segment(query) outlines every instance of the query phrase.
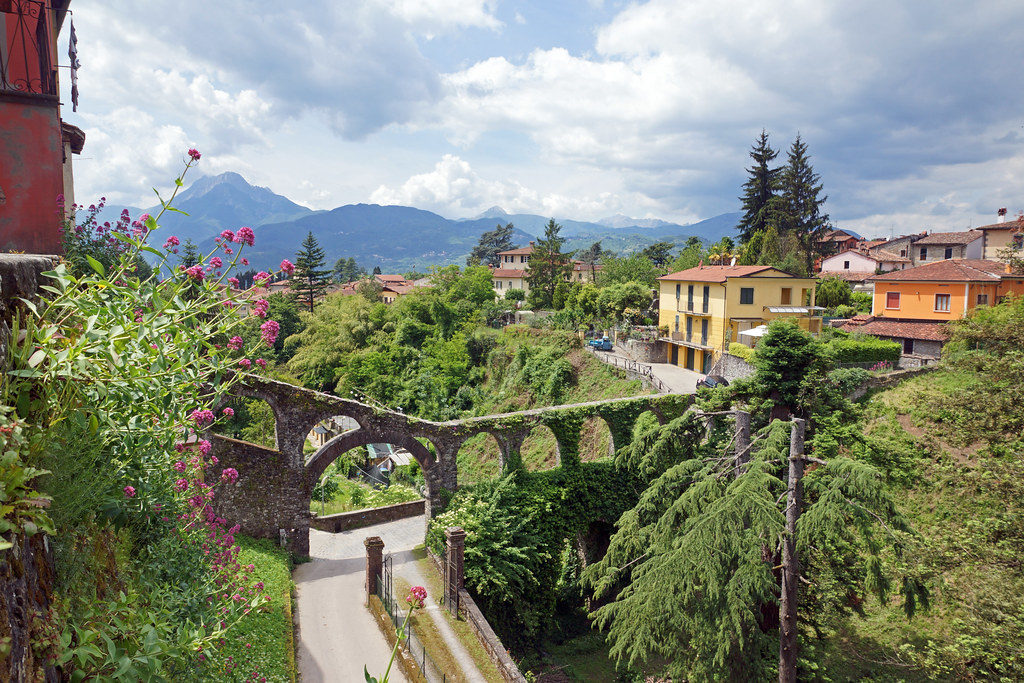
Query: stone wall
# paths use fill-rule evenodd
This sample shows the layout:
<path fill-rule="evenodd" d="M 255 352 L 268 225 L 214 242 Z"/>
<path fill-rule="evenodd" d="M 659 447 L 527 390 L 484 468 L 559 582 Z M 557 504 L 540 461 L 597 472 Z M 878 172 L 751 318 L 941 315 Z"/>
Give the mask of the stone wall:
<path fill-rule="evenodd" d="M 219 515 L 228 520 L 229 525 L 238 524 L 247 535 L 274 540 L 298 555 L 309 555 L 308 532 L 311 516 L 309 505 L 311 488 L 306 478 L 305 470 L 290 467 L 286 456 L 276 451 L 245 442 L 213 434 L 211 438 L 213 444 L 212 455 L 219 459 L 218 468 L 234 467 L 240 474 L 237 481 L 222 488 L 212 503 Z"/>
<path fill-rule="evenodd" d="M 917 375 L 924 374 L 935 370 L 939 367 L 935 365 L 930 365 L 891 372 L 881 375 L 871 377 L 859 388 L 853 391 L 848 397 L 852 400 L 856 400 L 866 395 L 869 391 L 889 388 L 898 384 Z"/>
<path fill-rule="evenodd" d="M 633 360 L 644 363 L 664 363 L 666 358 L 666 353 L 663 342 L 653 341 L 645 341 L 634 339 L 628 339 L 619 345 L 619 352 Z"/>
<path fill-rule="evenodd" d="M 44 667 L 32 650 L 33 634 L 49 610 L 54 579 L 53 561 L 46 538 L 41 534 L 29 538 L 22 535 L 7 534 L 4 538 L 13 543 L 13 547 L 0 552 L 0 681 L 57 681 L 58 677 L 53 669 Z M 15 254 L 0 254 L 0 382 L 5 371 L 8 347 L 11 341 L 11 324 L 16 313 L 25 307 L 20 298 L 36 300 L 42 279 L 41 273 L 53 267 L 54 257 Z"/>
<path fill-rule="evenodd" d="M 343 513 L 322 516 L 314 516 L 309 524 L 313 528 L 332 533 L 338 533 L 344 531 L 422 515 L 425 513 L 426 500 L 418 500 L 378 508 L 366 509 Z"/>
<path fill-rule="evenodd" d="M 731 382 L 737 379 L 749 377 L 753 375 L 756 370 L 751 364 L 736 356 L 727 353 L 723 353 L 715 363 L 708 374 L 720 376 Z"/>

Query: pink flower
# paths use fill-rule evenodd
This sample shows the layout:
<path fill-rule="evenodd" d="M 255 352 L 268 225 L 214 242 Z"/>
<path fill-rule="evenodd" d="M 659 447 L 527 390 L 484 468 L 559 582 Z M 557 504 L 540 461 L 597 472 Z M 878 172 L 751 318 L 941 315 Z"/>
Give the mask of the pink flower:
<path fill-rule="evenodd" d="M 177 246 L 180 244 L 180 240 L 175 236 L 168 237 L 163 246 L 164 249 L 169 249 Z"/>
<path fill-rule="evenodd" d="M 280 265 L 280 269 L 284 272 L 290 275 L 294 272 L 295 266 L 287 259 L 283 259 Z"/>
<path fill-rule="evenodd" d="M 188 489 L 189 483 L 185 478 L 180 478 L 175 482 L 174 487 L 178 492 L 183 492 Z"/>
<path fill-rule="evenodd" d="M 235 412 L 232 407 L 225 407 L 222 412 L 225 416 L 230 418 L 234 416 Z"/>
<path fill-rule="evenodd" d="M 238 243 L 245 244 L 253 247 L 255 235 L 252 228 L 244 226 L 239 228 L 235 236 L 234 241 Z"/>
<path fill-rule="evenodd" d="M 233 254 L 234 250 L 232 248 L 228 247 L 225 245 L 223 248 L 225 253 L 229 255 Z"/>
<path fill-rule="evenodd" d="M 195 148 L 191 148 L 188 150 L 188 154 L 192 161 L 199 161 L 201 157 L 201 153 Z"/>
<path fill-rule="evenodd" d="M 210 265 L 214 268 L 222 268 L 223 263 L 219 256 L 215 256 L 210 259 Z"/>
<path fill-rule="evenodd" d="M 233 483 L 237 481 L 239 475 L 236 469 L 228 467 L 230 468 L 226 468 L 222 471 L 221 478 L 222 482 L 229 483 Z"/>
<path fill-rule="evenodd" d="M 189 415 L 199 428 L 205 425 L 214 422 L 214 415 L 212 411 L 208 409 L 200 410 L 201 409 L 196 409 Z"/>
<path fill-rule="evenodd" d="M 242 359 L 238 361 L 238 365 L 244 369 L 247 370 L 249 369 L 251 365 L 251 361 L 248 359 L 242 358 L 244 359 Z"/>
<path fill-rule="evenodd" d="M 227 343 L 228 348 L 232 350 L 240 350 L 244 343 L 241 337 L 236 335 L 230 339 Z"/>
<path fill-rule="evenodd" d="M 255 360 L 256 365 L 263 369 L 267 368 L 266 367 L 266 362 L 263 358 L 259 358 Z"/>
<path fill-rule="evenodd" d="M 414 586 L 410 588 L 409 593 L 406 599 L 411 606 L 412 609 L 423 608 L 427 596 L 427 592 L 425 588 L 421 586 Z"/>
<path fill-rule="evenodd" d="M 238 278 L 234 277 L 229 277 L 228 280 L 229 284 L 233 287 L 237 289 L 240 285 Z"/>
<path fill-rule="evenodd" d="M 271 279 L 271 275 L 265 271 L 260 271 L 254 276 L 254 280 L 255 284 L 260 285 L 266 284 Z"/>
<path fill-rule="evenodd" d="M 185 472 L 187 467 L 184 461 L 180 461 L 175 462 L 173 466 L 174 470 L 180 473 Z"/>
<path fill-rule="evenodd" d="M 136 494 L 135 488 L 129 485 L 124 487 L 123 492 L 126 498 L 133 498 Z"/>
<path fill-rule="evenodd" d="M 248 259 L 243 257 L 241 260 L 242 265 L 248 266 L 249 264 L 249 263 Z"/>
<path fill-rule="evenodd" d="M 228 229 L 224 229 L 220 234 L 220 238 L 228 242 L 234 241 L 235 236 L 234 232 Z"/>
<path fill-rule="evenodd" d="M 200 265 L 195 265 L 191 267 L 186 269 L 185 271 L 190 277 L 199 282 L 203 281 L 204 277 L 203 267 Z"/>
<path fill-rule="evenodd" d="M 280 327 L 279 323 L 273 320 L 268 320 L 261 325 L 261 338 L 268 346 L 272 346 L 275 342 L 280 331 Z"/>
<path fill-rule="evenodd" d="M 201 454 L 205 456 L 209 454 L 212 448 L 212 445 L 210 441 L 204 439 L 199 441 L 198 442 L 197 447 Z M 212 415 L 211 410 L 206 412 L 211 412 L 211 417 Z"/>
<path fill-rule="evenodd" d="M 253 314 L 264 319 L 268 313 L 269 303 L 266 299 L 257 299 L 253 304 Z"/>

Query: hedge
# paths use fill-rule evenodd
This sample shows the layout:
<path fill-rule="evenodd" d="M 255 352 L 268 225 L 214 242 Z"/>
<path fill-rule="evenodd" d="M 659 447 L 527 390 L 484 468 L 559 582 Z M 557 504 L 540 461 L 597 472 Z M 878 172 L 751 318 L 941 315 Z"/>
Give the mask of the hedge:
<path fill-rule="evenodd" d="M 887 361 L 898 362 L 902 349 L 899 343 L 872 337 L 862 337 L 864 338 L 833 339 L 825 345 L 836 363 L 869 363 L 881 361 Z"/>

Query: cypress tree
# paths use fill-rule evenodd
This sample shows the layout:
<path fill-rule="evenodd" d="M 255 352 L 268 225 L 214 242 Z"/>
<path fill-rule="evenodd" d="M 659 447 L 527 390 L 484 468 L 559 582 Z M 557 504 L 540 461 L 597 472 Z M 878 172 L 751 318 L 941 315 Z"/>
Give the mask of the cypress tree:
<path fill-rule="evenodd" d="M 829 228 L 829 216 L 821 210 L 827 199 L 827 195 L 822 195 L 823 186 L 819 175 L 813 171 L 807 151 L 807 145 L 798 134 L 787 155 L 787 163 L 781 175 L 781 191 L 789 226 L 798 239 L 805 257 L 808 272 L 812 271 L 814 258 L 818 251 L 817 241 Z"/>
<path fill-rule="evenodd" d="M 529 284 L 531 306 L 538 308 L 549 308 L 553 304 L 556 287 L 564 281 L 569 273 L 569 258 L 560 251 L 565 240 L 559 234 L 562 227 L 551 218 L 545 228 L 544 237 L 538 240 L 535 248 L 529 259 L 529 266 L 526 278 Z"/>
<path fill-rule="evenodd" d="M 747 242 L 757 230 L 762 230 L 776 218 L 775 214 L 781 210 L 778 194 L 781 168 L 770 168 L 770 164 L 778 155 L 778 151 L 771 148 L 767 132 L 763 130 L 748 155 L 755 161 L 751 168 L 746 169 L 749 177 L 743 187 L 744 193 L 741 198 L 743 214 L 737 227 L 740 233 L 740 242 Z"/>
<path fill-rule="evenodd" d="M 331 278 L 331 272 L 322 268 L 325 262 L 325 252 L 319 245 L 311 230 L 296 255 L 295 271 L 291 281 L 291 289 L 298 301 L 312 313 L 316 299 L 323 295 Z"/>

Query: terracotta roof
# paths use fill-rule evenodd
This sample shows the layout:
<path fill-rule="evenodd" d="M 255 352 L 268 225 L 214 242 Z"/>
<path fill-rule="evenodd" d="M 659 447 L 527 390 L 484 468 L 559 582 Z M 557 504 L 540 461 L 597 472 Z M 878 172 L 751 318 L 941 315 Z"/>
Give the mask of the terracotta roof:
<path fill-rule="evenodd" d="M 893 271 L 873 276 L 869 279 L 873 281 L 911 281 L 980 282 L 997 282 L 1007 275 L 1006 270 L 1006 264 L 998 261 L 978 259 L 948 259 L 898 271 Z"/>
<path fill-rule="evenodd" d="M 731 266 L 710 265 L 696 267 L 659 277 L 658 280 L 713 282 L 724 283 L 727 278 L 740 277 L 745 277 L 768 270 L 776 270 L 770 266 L 759 265 Z"/>
<path fill-rule="evenodd" d="M 373 276 L 375 278 L 383 283 L 394 283 L 398 284 L 405 283 L 406 279 L 402 275 L 392 274 L 377 274 Z"/>
<path fill-rule="evenodd" d="M 892 262 L 901 263 L 910 263 L 911 261 L 907 258 L 885 250 L 879 250 L 872 256 L 878 261 L 888 263 Z"/>
<path fill-rule="evenodd" d="M 590 271 L 592 267 L 591 265 L 583 262 L 574 260 L 572 263 L 574 271 Z M 601 271 L 603 267 L 601 264 L 594 264 L 593 269 L 596 271 Z"/>
<path fill-rule="evenodd" d="M 389 283 L 382 286 L 382 291 L 390 291 L 400 295 L 405 295 L 415 288 L 409 284 L 403 284 Z"/>
<path fill-rule="evenodd" d="M 527 255 L 532 254 L 535 249 L 534 245 L 510 250 L 498 252 L 498 255 Z"/>
<path fill-rule="evenodd" d="M 886 239 L 875 239 L 866 241 L 862 246 L 867 249 L 875 248 L 884 244 L 889 241 Z"/>
<path fill-rule="evenodd" d="M 984 226 L 980 226 L 973 229 L 978 231 L 991 230 L 1011 230 L 1020 228 L 1024 228 L 1024 222 L 1017 219 L 1013 219 L 1000 223 L 992 224 Z"/>
<path fill-rule="evenodd" d="M 525 277 L 527 271 L 523 270 L 497 268 L 492 270 L 492 277 L 499 278 L 521 278 Z"/>
<path fill-rule="evenodd" d="M 839 328 L 849 332 L 863 333 L 881 337 L 917 339 L 921 340 L 945 342 L 949 337 L 946 327 L 946 323 L 926 321 L 866 317 L 865 321 L 856 316 Z"/>
<path fill-rule="evenodd" d="M 927 245 L 961 245 L 968 244 L 982 237 L 982 233 L 975 230 L 956 232 L 932 233 L 919 239 L 914 242 L 914 246 Z"/>

